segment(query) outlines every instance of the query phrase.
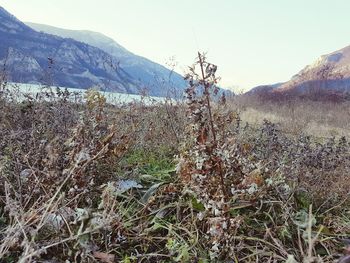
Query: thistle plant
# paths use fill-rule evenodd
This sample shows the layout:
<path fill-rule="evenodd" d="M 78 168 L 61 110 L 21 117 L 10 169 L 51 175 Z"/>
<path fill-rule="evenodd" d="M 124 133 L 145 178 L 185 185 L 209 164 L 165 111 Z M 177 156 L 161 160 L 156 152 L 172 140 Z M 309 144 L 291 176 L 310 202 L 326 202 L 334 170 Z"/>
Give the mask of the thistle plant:
<path fill-rule="evenodd" d="M 224 202 L 226 201 L 227 195 L 222 167 L 222 162 L 217 153 L 218 145 L 217 128 L 214 122 L 213 112 L 210 98 L 211 94 L 217 94 L 218 88 L 216 85 L 219 79 L 215 76 L 217 68 L 216 66 L 206 61 L 206 57 L 202 54 L 198 52 L 198 59 L 195 65 L 190 67 L 190 71 L 185 78 L 188 82 L 190 86 L 186 89 L 187 107 L 187 116 L 190 124 L 189 131 L 191 142 L 195 144 L 188 153 L 193 156 L 194 163 L 188 174 L 182 174 L 198 188 L 198 193 L 203 193 L 202 188 L 206 188 L 208 180 L 216 189 L 206 189 L 207 194 L 212 195 L 217 193 L 217 198 Z"/>
<path fill-rule="evenodd" d="M 179 168 L 180 178 L 190 186 L 190 190 L 194 192 L 198 201 L 202 203 L 206 210 L 199 217 L 206 217 L 207 231 L 212 249 L 211 254 L 215 257 L 226 249 L 227 234 L 233 225 L 228 215 L 229 203 L 232 196 L 232 192 L 241 180 L 242 174 L 240 167 L 235 157 L 234 150 L 230 150 L 228 146 L 231 136 L 231 132 L 226 126 L 235 119 L 235 115 L 227 112 L 223 109 L 225 104 L 225 98 L 224 94 L 219 102 L 212 100 L 212 97 L 218 95 L 219 89 L 217 86 L 219 79 L 216 75 L 217 66 L 208 62 L 204 54 L 198 53 L 197 59 L 194 65 L 189 68 L 189 72 L 185 77 L 189 85 L 186 90 L 188 127 L 187 126 L 188 144 L 183 152 Z"/>

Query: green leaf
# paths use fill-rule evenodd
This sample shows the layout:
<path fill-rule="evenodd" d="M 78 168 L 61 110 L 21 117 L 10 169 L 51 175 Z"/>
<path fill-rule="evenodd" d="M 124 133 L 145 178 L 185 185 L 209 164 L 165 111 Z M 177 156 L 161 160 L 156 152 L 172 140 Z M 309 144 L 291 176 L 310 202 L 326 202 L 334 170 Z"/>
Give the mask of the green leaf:
<path fill-rule="evenodd" d="M 205 210 L 205 208 L 203 204 L 194 197 L 193 196 L 191 200 L 192 206 L 194 209 L 195 210 L 201 212 Z"/>
<path fill-rule="evenodd" d="M 327 227 L 322 225 L 321 227 L 322 227 L 321 233 L 328 235 L 332 235 L 333 234 L 331 230 Z"/>
<path fill-rule="evenodd" d="M 309 197 L 308 193 L 301 191 L 299 191 L 299 192 L 295 194 L 295 198 L 297 203 L 300 207 L 304 209 L 308 209 L 311 203 L 310 197 Z"/>
<path fill-rule="evenodd" d="M 302 210 L 298 212 L 297 212 L 292 219 L 295 225 L 296 225 L 301 228 L 306 229 L 311 222 L 311 227 L 312 225 L 313 227 L 316 223 L 316 219 L 312 214 L 311 217 L 311 221 L 310 223 L 309 220 L 309 215 L 306 211 Z"/>
<path fill-rule="evenodd" d="M 189 262 L 190 257 L 187 245 L 184 245 L 180 247 L 180 250 L 178 256 L 174 259 L 176 263 L 177 262 Z"/>
<path fill-rule="evenodd" d="M 160 183 L 159 183 L 151 186 L 143 196 L 141 199 L 142 204 L 143 203 L 147 203 L 150 198 L 157 190 L 163 183 L 164 182 Z"/>

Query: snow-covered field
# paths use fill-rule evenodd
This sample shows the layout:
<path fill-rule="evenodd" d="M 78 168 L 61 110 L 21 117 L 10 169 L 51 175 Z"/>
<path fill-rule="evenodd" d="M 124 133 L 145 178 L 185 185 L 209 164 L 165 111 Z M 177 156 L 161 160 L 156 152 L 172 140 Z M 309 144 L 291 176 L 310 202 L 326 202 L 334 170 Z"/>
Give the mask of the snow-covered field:
<path fill-rule="evenodd" d="M 7 89 L 11 91 L 12 94 L 16 94 L 16 100 L 20 101 L 26 99 L 24 98 L 32 97 L 34 98 L 39 96 L 45 99 L 45 94 L 55 94 L 56 97 L 59 89 L 62 93 L 63 91 L 68 90 L 70 94 L 69 97 L 71 101 L 81 102 L 85 100 L 85 95 L 87 90 L 83 89 L 78 89 L 58 87 L 51 87 L 49 88 L 42 85 L 34 84 L 12 83 L 7 83 Z M 107 103 L 114 104 L 126 104 L 131 102 L 135 102 L 142 101 L 147 104 L 150 104 L 160 102 L 164 102 L 167 98 L 157 97 L 152 97 L 148 96 L 146 97 L 139 95 L 110 92 L 98 91 L 105 96 Z"/>

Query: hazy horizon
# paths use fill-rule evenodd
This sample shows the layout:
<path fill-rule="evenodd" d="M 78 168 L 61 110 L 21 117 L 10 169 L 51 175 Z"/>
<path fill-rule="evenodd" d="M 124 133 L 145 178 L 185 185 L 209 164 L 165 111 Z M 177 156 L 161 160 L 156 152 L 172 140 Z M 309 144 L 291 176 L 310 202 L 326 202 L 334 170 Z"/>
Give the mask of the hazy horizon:
<path fill-rule="evenodd" d="M 350 44 L 348 23 L 350 19 L 347 13 L 350 7 L 350 2 L 344 0 L 332 1 L 284 1 L 272 0 L 268 2 L 223 0 L 214 4 L 209 1 L 167 1 L 155 0 L 151 2 L 138 0 L 124 1 L 103 0 L 99 1 L 74 1 L 62 0 L 55 3 L 41 0 L 14 0 L 8 1 L 0 0 L 0 5 L 24 22 L 34 22 L 69 29 L 96 31 L 107 35 L 132 52 L 164 65 L 173 57 L 179 64 L 177 71 L 181 74 L 187 66 L 192 64 L 198 50 L 208 52 L 208 60 L 218 65 L 218 73 L 222 78 L 221 86 L 245 90 L 256 86 L 286 81 L 305 66 L 311 63 L 320 56 L 342 48 Z"/>

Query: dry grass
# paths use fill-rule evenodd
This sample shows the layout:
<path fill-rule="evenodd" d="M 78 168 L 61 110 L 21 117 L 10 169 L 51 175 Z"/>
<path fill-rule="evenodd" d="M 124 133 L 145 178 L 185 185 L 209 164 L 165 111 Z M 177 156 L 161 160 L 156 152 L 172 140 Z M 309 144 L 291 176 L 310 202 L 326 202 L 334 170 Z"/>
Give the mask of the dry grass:
<path fill-rule="evenodd" d="M 213 84 L 199 75 L 190 75 L 189 103 L 146 105 L 139 103 L 115 106 L 107 104 L 103 96 L 93 90 L 86 94 L 87 103 L 70 103 L 68 93 L 42 94 L 37 99 L 29 98 L 18 104 L 11 99 L 14 95 L 1 84 L 0 107 L 0 262 L 245 262 L 334 262 L 344 255 L 342 240 L 350 235 L 349 195 L 350 145 L 346 139 L 320 140 L 318 132 L 309 138 L 299 132 L 321 125 L 348 130 L 346 105 L 324 106 L 329 115 L 323 116 L 319 105 L 297 106 L 290 113 L 287 106 L 263 105 L 238 99 L 233 103 L 207 103 Z M 209 93 L 193 93 L 207 84 Z M 248 121 L 255 125 L 246 126 L 243 122 Z M 267 117 L 274 122 L 263 121 Z M 212 64 L 210 70 L 215 73 Z"/>
<path fill-rule="evenodd" d="M 332 103 L 333 102 L 301 101 L 293 101 L 281 103 L 282 102 L 276 103 L 269 101 L 262 102 L 258 98 L 239 96 L 234 99 L 232 103 L 241 113 L 242 122 L 248 122 L 249 124 L 258 125 L 262 124 L 264 119 L 266 119 L 274 123 L 278 123 L 284 132 L 296 135 L 302 133 L 313 136 L 326 138 L 335 137 L 350 136 L 350 122 L 348 121 L 350 118 L 350 103 L 346 102 Z"/>

